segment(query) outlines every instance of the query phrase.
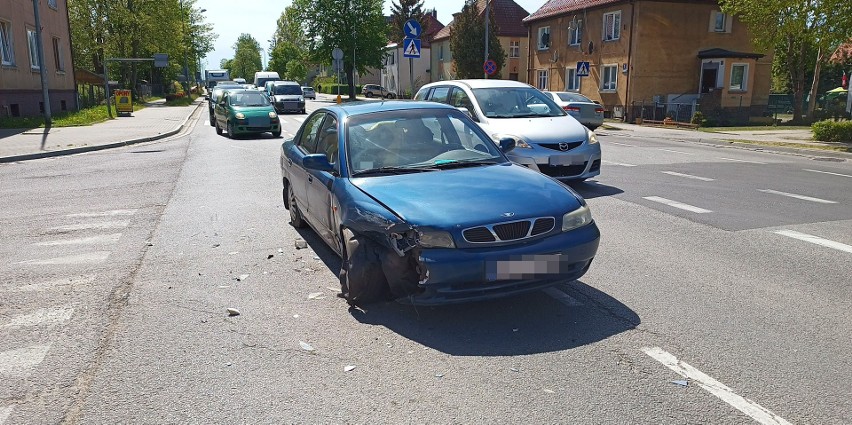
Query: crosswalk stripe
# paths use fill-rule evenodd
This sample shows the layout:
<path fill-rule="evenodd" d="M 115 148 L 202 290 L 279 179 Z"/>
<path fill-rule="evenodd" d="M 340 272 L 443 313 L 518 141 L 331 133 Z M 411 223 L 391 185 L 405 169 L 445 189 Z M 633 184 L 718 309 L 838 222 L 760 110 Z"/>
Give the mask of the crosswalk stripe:
<path fill-rule="evenodd" d="M 114 243 L 118 241 L 122 234 L 120 233 L 116 233 L 112 234 L 70 239 L 50 241 L 35 243 L 36 246 L 53 246 L 76 245 L 83 245 L 105 243 Z"/>
<path fill-rule="evenodd" d="M 92 223 L 83 223 L 71 225 L 67 225 L 50 228 L 49 230 L 56 231 L 68 231 L 83 230 L 106 229 L 124 228 L 129 225 L 129 221 L 106 221 L 108 222 Z"/>
<path fill-rule="evenodd" d="M 69 320 L 74 312 L 74 308 L 43 308 L 29 314 L 21 315 L 15 317 L 7 323 L 0 326 L 0 328 L 13 328 L 35 326 L 42 324 L 58 324 L 63 323 Z"/>
<path fill-rule="evenodd" d="M 711 213 L 712 211 L 691 205 L 675 201 L 660 197 L 654 196 L 647 197 L 643 197 L 643 199 L 664 204 L 672 207 L 696 213 Z"/>
<path fill-rule="evenodd" d="M 45 290 L 69 285 L 76 286 L 84 286 L 93 282 L 97 275 L 83 275 L 76 277 L 59 279 L 55 280 L 42 282 L 9 288 L 10 291 L 15 292 L 40 292 Z"/>
<path fill-rule="evenodd" d="M 107 259 L 110 254 L 110 251 L 95 251 L 97 252 L 86 253 L 68 256 L 52 258 L 51 259 L 33 260 L 22 261 L 16 264 L 52 265 L 60 265 L 83 264 L 100 263 Z"/>
<path fill-rule="evenodd" d="M 66 217 L 73 218 L 99 217 L 120 216 L 132 216 L 139 210 L 135 209 L 118 209 L 120 210 L 115 210 L 99 212 L 85 213 L 75 213 L 66 215 Z"/>
<path fill-rule="evenodd" d="M 0 375 L 19 377 L 23 377 L 28 376 L 32 368 L 38 365 L 43 361 L 51 346 L 50 344 L 47 345 L 36 345 L 4 352 L 0 353 Z"/>

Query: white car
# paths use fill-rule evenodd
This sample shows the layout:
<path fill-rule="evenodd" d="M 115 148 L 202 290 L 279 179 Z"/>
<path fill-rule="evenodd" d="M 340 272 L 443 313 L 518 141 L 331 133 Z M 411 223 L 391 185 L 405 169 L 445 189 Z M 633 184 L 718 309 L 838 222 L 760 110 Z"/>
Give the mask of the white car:
<path fill-rule="evenodd" d="M 603 106 L 580 94 L 575 92 L 557 91 L 559 92 L 544 92 L 553 97 L 554 101 L 572 116 L 584 125 L 593 130 L 602 125 L 604 118 L 604 110 Z"/>
<path fill-rule="evenodd" d="M 475 122 L 496 141 L 507 138 L 515 139 L 517 149 L 506 154 L 512 161 L 537 170 L 544 174 L 562 180 L 583 180 L 599 175 L 601 163 L 601 149 L 594 132 L 581 124 L 554 102 L 550 96 L 527 84 L 509 80 L 473 79 L 441 81 L 424 85 L 415 96 L 415 100 L 429 100 L 448 104 L 467 111 Z"/>

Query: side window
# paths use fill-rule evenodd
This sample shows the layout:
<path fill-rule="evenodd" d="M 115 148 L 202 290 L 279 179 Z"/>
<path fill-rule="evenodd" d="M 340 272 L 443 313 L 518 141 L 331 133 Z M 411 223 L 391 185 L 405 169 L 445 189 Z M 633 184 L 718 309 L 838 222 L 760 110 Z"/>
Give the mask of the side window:
<path fill-rule="evenodd" d="M 440 87 L 435 87 L 432 91 L 432 93 L 429 100 L 437 102 L 445 103 L 449 103 L 448 100 L 448 96 L 450 88 L 451 87 L 444 86 Z"/>
<path fill-rule="evenodd" d="M 414 100 L 425 100 L 429 98 L 428 93 L 429 95 L 431 89 L 425 89 L 427 90 L 422 90 L 418 92 L 415 96 Z"/>
<path fill-rule="evenodd" d="M 336 163 L 338 155 L 338 122 L 336 117 L 331 114 L 327 114 L 325 119 L 322 124 L 317 146 L 316 153 L 323 153 L 327 155 L 328 159 L 331 163 Z"/>
<path fill-rule="evenodd" d="M 474 109 L 471 101 L 467 94 L 462 89 L 458 88 L 454 88 L 450 97 L 449 105 L 456 107 L 462 107 L 467 108 L 470 112 Z"/>
<path fill-rule="evenodd" d="M 317 134 L 323 119 L 326 114 L 324 113 L 318 113 L 306 121 L 303 127 L 297 144 L 302 150 L 308 154 L 319 153 L 317 150 Z"/>

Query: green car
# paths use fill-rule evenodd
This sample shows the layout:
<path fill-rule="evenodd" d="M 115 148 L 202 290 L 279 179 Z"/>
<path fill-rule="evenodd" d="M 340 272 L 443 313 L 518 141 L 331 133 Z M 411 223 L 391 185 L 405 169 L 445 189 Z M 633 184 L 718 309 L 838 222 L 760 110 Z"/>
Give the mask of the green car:
<path fill-rule="evenodd" d="M 276 138 L 281 136 L 281 126 L 278 116 L 266 95 L 256 90 L 238 89 L 229 89 L 224 92 L 214 109 L 216 134 L 221 135 L 225 129 L 231 139 L 239 134 L 257 134 L 269 132 Z"/>

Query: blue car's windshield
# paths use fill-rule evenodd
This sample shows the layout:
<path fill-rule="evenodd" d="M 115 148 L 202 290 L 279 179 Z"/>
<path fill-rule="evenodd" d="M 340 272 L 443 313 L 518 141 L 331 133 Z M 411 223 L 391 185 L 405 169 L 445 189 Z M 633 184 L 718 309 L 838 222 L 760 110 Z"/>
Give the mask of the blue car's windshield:
<path fill-rule="evenodd" d="M 500 87 L 498 88 L 485 88 L 473 89 L 474 96 L 485 116 L 489 118 L 512 118 L 564 116 L 565 112 L 547 95 L 531 87 Z"/>
<path fill-rule="evenodd" d="M 269 106 L 270 104 L 267 97 L 261 93 L 256 91 L 245 91 L 241 92 L 235 92 L 231 94 L 229 102 L 231 106 Z"/>
<path fill-rule="evenodd" d="M 473 121 L 461 112 L 453 109 L 408 109 L 373 113 L 355 116 L 349 120 L 347 128 L 347 146 L 350 170 L 352 174 L 383 168 L 429 168 L 437 170 L 436 166 L 444 166 L 448 164 L 467 163 L 474 165 L 505 162 L 505 157 L 496 145 L 482 133 Z"/>

